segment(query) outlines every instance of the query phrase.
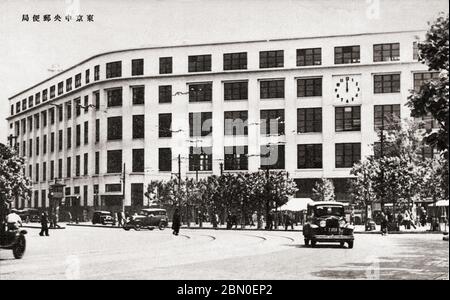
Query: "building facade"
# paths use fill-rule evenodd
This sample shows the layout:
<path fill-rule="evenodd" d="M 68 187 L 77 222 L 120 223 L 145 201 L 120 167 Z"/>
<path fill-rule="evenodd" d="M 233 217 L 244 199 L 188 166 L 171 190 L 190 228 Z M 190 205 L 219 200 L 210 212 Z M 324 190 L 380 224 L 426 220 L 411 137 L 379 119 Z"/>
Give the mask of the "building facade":
<path fill-rule="evenodd" d="M 168 179 L 180 172 L 182 177 L 205 177 L 223 172 L 250 172 L 268 168 L 287 170 L 300 186 L 299 197 L 309 197 L 314 181 L 322 177 L 334 179 L 338 201 L 348 199 L 347 182 L 351 166 L 363 157 L 374 153 L 373 145 L 378 139 L 377 132 L 390 117 L 408 118 L 410 113 L 405 104 L 410 91 L 436 74 L 427 72 L 427 67 L 417 61 L 417 41 L 425 36 L 423 30 L 304 38 L 145 48 L 108 52 L 90 58 L 9 98 L 10 105 L 9 134 L 19 153 L 25 157 L 27 165 L 24 171 L 33 180 L 33 193 L 30 202 L 16 201 L 16 207 L 48 207 L 49 186 L 57 180 L 64 185 L 65 205 L 98 208 L 138 207 L 146 204 L 144 193 L 149 181 Z"/>

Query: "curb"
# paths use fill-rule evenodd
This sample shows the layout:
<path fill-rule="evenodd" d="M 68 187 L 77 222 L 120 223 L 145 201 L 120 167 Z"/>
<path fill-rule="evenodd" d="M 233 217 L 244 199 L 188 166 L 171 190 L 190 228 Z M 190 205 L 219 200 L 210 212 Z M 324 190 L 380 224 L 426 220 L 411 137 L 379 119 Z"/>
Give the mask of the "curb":
<path fill-rule="evenodd" d="M 25 225 L 21 226 L 21 228 L 36 229 L 41 229 L 41 227 L 39 226 L 34 226 Z M 66 227 L 62 226 L 59 228 L 50 228 L 49 226 L 49 230 L 59 230 L 66 229 Z"/>
<path fill-rule="evenodd" d="M 222 230 L 229 231 L 266 231 L 266 230 L 246 228 L 239 228 L 230 230 L 225 228 L 216 228 L 216 229 L 208 227 L 201 227 L 203 228 L 196 227 L 192 227 L 182 226 L 181 229 L 202 230 Z M 113 226 L 98 225 L 82 224 L 68 224 L 65 226 L 82 227 L 107 228 L 108 229 L 122 229 L 121 227 Z M 404 231 L 395 231 L 393 232 L 389 232 L 389 234 L 442 234 L 442 232 L 424 231 L 410 231 L 412 232 Z M 370 234 L 381 235 L 381 231 L 355 231 L 354 234 Z M 301 232 L 303 231 L 298 229 L 290 230 L 278 229 L 274 229 L 270 231 L 285 232 Z"/>

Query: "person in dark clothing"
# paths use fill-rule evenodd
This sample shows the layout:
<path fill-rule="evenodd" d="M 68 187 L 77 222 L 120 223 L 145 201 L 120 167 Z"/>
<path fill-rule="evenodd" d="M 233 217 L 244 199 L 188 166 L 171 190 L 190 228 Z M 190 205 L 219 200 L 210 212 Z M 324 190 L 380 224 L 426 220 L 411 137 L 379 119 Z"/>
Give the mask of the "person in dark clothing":
<path fill-rule="evenodd" d="M 267 216 L 267 222 L 266 229 L 268 230 L 272 230 L 273 228 L 273 218 L 274 220 L 272 213 L 269 213 Z"/>
<path fill-rule="evenodd" d="M 178 236 L 181 225 L 181 218 L 179 213 L 179 209 L 177 208 L 176 208 L 173 215 L 172 222 L 172 224 L 173 234 Z"/>
<path fill-rule="evenodd" d="M 284 220 L 285 222 L 285 231 L 287 231 L 289 226 L 291 226 L 292 231 L 294 229 L 294 225 L 292 220 L 290 216 L 286 212 Z"/>
<path fill-rule="evenodd" d="M 41 214 L 41 220 L 40 218 L 41 226 L 41 230 L 39 234 L 40 236 L 44 236 L 44 233 L 47 236 L 49 236 L 48 227 L 48 222 L 49 222 L 47 214 L 45 212 Z"/>

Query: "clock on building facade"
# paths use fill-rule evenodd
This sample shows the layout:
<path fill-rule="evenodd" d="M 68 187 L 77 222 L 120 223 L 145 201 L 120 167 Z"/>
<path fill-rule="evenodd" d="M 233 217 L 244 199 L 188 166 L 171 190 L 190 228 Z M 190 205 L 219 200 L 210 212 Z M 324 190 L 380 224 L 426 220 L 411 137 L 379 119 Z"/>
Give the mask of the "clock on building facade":
<path fill-rule="evenodd" d="M 341 76 L 334 76 L 334 93 L 335 101 L 342 104 L 346 104 L 359 103 L 361 98 L 360 79 L 360 75 L 345 75 Z"/>

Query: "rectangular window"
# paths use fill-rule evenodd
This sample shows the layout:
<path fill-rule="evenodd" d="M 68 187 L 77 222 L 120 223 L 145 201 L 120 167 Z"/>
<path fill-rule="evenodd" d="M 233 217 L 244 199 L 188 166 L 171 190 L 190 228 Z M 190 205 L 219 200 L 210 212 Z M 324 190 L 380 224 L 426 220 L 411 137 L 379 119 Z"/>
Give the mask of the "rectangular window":
<path fill-rule="evenodd" d="M 261 168 L 268 169 L 284 169 L 285 167 L 285 146 L 283 145 L 262 145 L 260 148 L 261 164 Z"/>
<path fill-rule="evenodd" d="M 159 60 L 159 73 L 162 74 L 168 74 L 172 73 L 172 57 L 160 57 Z"/>
<path fill-rule="evenodd" d="M 301 144 L 297 146 L 297 168 L 299 169 L 322 168 L 322 144 Z"/>
<path fill-rule="evenodd" d="M 120 116 L 118 117 L 111 117 L 107 118 L 107 139 L 110 140 L 121 140 L 122 138 L 122 117 Z"/>
<path fill-rule="evenodd" d="M 190 137 L 199 136 L 207 136 L 211 134 L 212 134 L 212 112 L 197 112 L 195 113 L 189 113 L 189 119 Z"/>
<path fill-rule="evenodd" d="M 40 116 L 38 112 L 37 115 L 36 113 L 34 117 L 35 121 L 34 119 L 35 124 L 35 128 L 38 129 L 40 128 Z"/>
<path fill-rule="evenodd" d="M 58 135 L 59 133 L 58 140 L 58 150 L 61 151 L 62 151 L 63 145 L 63 130 L 59 130 Z"/>
<path fill-rule="evenodd" d="M 414 89 L 416 92 L 420 92 L 421 87 L 426 83 L 432 80 L 440 79 L 439 78 L 439 72 L 425 72 L 423 73 L 414 73 L 413 78 L 414 76 Z"/>
<path fill-rule="evenodd" d="M 351 168 L 354 164 L 359 162 L 361 158 L 361 143 L 339 143 L 335 145 L 335 168 Z"/>
<path fill-rule="evenodd" d="M 26 156 L 26 141 L 23 141 L 22 144 L 22 155 L 25 156 Z"/>
<path fill-rule="evenodd" d="M 70 149 L 72 145 L 72 132 L 71 128 L 67 128 L 66 138 L 67 142 L 67 149 Z"/>
<path fill-rule="evenodd" d="M 55 176 L 55 169 L 54 162 L 52 159 L 50 162 L 50 180 L 53 180 Z"/>
<path fill-rule="evenodd" d="M 95 109 L 98 110 L 100 109 L 100 93 L 97 91 L 93 93 L 94 97 L 94 101 Z"/>
<path fill-rule="evenodd" d="M 66 168 L 66 177 L 69 178 L 71 177 L 71 157 L 67 157 Z"/>
<path fill-rule="evenodd" d="M 374 130 L 388 129 L 390 125 L 398 124 L 400 121 L 400 106 L 399 104 L 396 104 L 392 105 L 375 105 L 374 108 Z"/>
<path fill-rule="evenodd" d="M 42 169 L 42 181 L 44 181 L 44 183 L 47 179 L 47 163 L 45 162 L 43 162 Z"/>
<path fill-rule="evenodd" d="M 90 122 L 86 121 L 84 123 L 84 144 L 87 145 L 89 141 L 89 123 Z"/>
<path fill-rule="evenodd" d="M 22 110 L 26 110 L 27 106 L 27 99 L 23 99 L 22 102 Z"/>
<path fill-rule="evenodd" d="M 42 143 L 43 150 L 43 154 L 46 154 L 47 152 L 47 135 L 43 135 L 43 145 Z"/>
<path fill-rule="evenodd" d="M 83 203 L 84 207 L 88 206 L 88 187 L 89 186 L 85 185 L 83 187 Z"/>
<path fill-rule="evenodd" d="M 41 94 L 40 93 L 36 93 L 35 96 L 35 103 L 36 105 L 40 104 L 40 96 Z"/>
<path fill-rule="evenodd" d="M 16 105 L 16 113 L 19 113 L 21 110 L 20 102 L 17 102 Z"/>
<path fill-rule="evenodd" d="M 55 147 L 55 134 L 53 131 L 51 134 L 50 149 L 50 150 L 53 154 Z"/>
<path fill-rule="evenodd" d="M 236 70 L 247 69 L 247 53 L 245 52 L 241 52 L 239 53 L 225 53 L 223 56 L 223 66 L 224 70 Z"/>
<path fill-rule="evenodd" d="M 115 62 L 111 62 L 106 64 L 106 77 L 107 79 L 112 78 L 121 77 L 122 73 L 121 66 L 122 66 L 121 61 L 117 61 Z"/>
<path fill-rule="evenodd" d="M 35 150 L 36 156 L 39 156 L 40 155 L 39 151 L 40 153 L 40 138 L 38 137 L 36 137 L 36 141 L 35 148 L 36 148 Z"/>
<path fill-rule="evenodd" d="M 224 169 L 227 170 L 248 170 L 248 146 L 227 146 L 229 147 L 224 147 Z"/>
<path fill-rule="evenodd" d="M 301 108 L 297 110 L 297 132 L 300 133 L 318 132 L 322 132 L 322 108 Z"/>
<path fill-rule="evenodd" d="M 63 80 L 62 82 L 59 82 L 58 85 L 58 95 L 61 95 L 63 92 L 64 84 Z"/>
<path fill-rule="evenodd" d="M 399 93 L 400 91 L 400 74 L 388 74 L 384 75 L 374 75 L 374 92 L 375 94 L 382 93 Z"/>
<path fill-rule="evenodd" d="M 84 113 L 87 113 L 89 108 L 89 96 L 87 95 L 85 96 L 84 97 Z"/>
<path fill-rule="evenodd" d="M 132 62 L 132 76 L 144 75 L 144 59 L 133 59 Z"/>
<path fill-rule="evenodd" d="M 305 78 L 303 79 L 297 79 L 297 97 L 307 97 L 318 96 L 322 96 L 322 78 Z"/>
<path fill-rule="evenodd" d="M 120 184 L 105 184 L 105 191 L 108 192 L 121 192 L 122 188 L 122 185 Z"/>
<path fill-rule="evenodd" d="M 75 88 L 77 88 L 81 86 L 81 73 L 77 74 L 75 76 Z"/>
<path fill-rule="evenodd" d="M 304 49 L 297 49 L 297 66 L 306 66 L 321 65 L 321 48 L 308 48 Z"/>
<path fill-rule="evenodd" d="M 248 83 L 247 81 L 244 81 L 240 82 L 225 82 L 224 85 L 224 100 L 247 100 L 248 98 Z"/>
<path fill-rule="evenodd" d="M 95 152 L 95 169 L 94 171 L 97 176 L 99 174 L 100 164 L 100 152 Z"/>
<path fill-rule="evenodd" d="M 283 67 L 284 65 L 284 51 L 282 50 L 277 50 L 275 51 L 260 51 L 259 54 L 260 68 L 268 68 Z"/>
<path fill-rule="evenodd" d="M 400 58 L 400 44 L 398 43 L 388 43 L 384 44 L 377 44 L 373 45 L 373 61 L 375 62 L 390 61 L 398 61 Z"/>
<path fill-rule="evenodd" d="M 33 140 L 31 139 L 29 139 L 29 157 L 32 157 L 33 151 Z"/>
<path fill-rule="evenodd" d="M 47 111 L 43 111 L 41 112 L 43 127 L 46 127 L 47 125 Z"/>
<path fill-rule="evenodd" d="M 81 125 L 79 124 L 77 125 L 76 126 L 76 147 L 79 147 L 81 144 Z"/>
<path fill-rule="evenodd" d="M 189 102 L 201 102 L 212 101 L 212 83 L 204 83 L 200 84 L 189 84 Z"/>
<path fill-rule="evenodd" d="M 100 139 L 100 120 L 98 119 L 96 119 L 95 126 L 95 142 L 98 143 Z"/>
<path fill-rule="evenodd" d="M 172 155 L 171 148 L 159 148 L 158 165 L 159 171 L 167 172 L 172 171 Z"/>
<path fill-rule="evenodd" d="M 34 100 L 33 102 L 34 98 L 33 96 L 29 96 L 28 99 L 28 104 L 29 108 L 32 108 L 34 105 Z"/>
<path fill-rule="evenodd" d="M 49 111 L 50 119 L 50 123 L 52 126 L 55 122 L 55 110 L 54 108 L 50 108 Z"/>
<path fill-rule="evenodd" d="M 133 139 L 141 139 L 145 137 L 145 120 L 144 115 L 134 115 L 132 121 L 133 122 L 132 129 L 132 133 Z"/>
<path fill-rule="evenodd" d="M 133 105 L 137 105 L 144 104 L 145 102 L 145 87 L 143 86 L 139 86 L 137 87 L 132 87 L 132 101 Z"/>
<path fill-rule="evenodd" d="M 335 132 L 348 131 L 360 131 L 361 125 L 360 106 L 348 106 L 344 107 L 335 107 Z"/>
<path fill-rule="evenodd" d="M 39 165 L 40 164 L 36 163 L 35 168 L 35 182 L 39 182 Z"/>
<path fill-rule="evenodd" d="M 335 64 L 342 64 L 359 63 L 360 61 L 360 46 L 346 46 L 342 47 L 335 47 L 334 50 L 335 59 L 334 60 Z"/>
<path fill-rule="evenodd" d="M 48 100 L 48 90 L 46 89 L 45 88 L 42 92 L 42 101 L 44 102 Z"/>
<path fill-rule="evenodd" d="M 55 96 L 55 92 L 56 88 L 54 84 L 53 86 L 50 87 L 50 99 L 54 98 Z"/>
<path fill-rule="evenodd" d="M 85 153 L 83 159 L 84 166 L 83 167 L 83 175 L 86 176 L 88 175 L 88 169 L 89 171 L 88 165 L 89 167 L 88 153 Z"/>
<path fill-rule="evenodd" d="M 14 115 L 14 105 L 11 105 L 10 108 L 10 114 L 11 116 Z"/>
<path fill-rule="evenodd" d="M 131 205 L 132 207 L 136 207 L 143 206 L 144 204 L 144 184 L 140 183 L 132 183 L 131 186 Z"/>
<path fill-rule="evenodd" d="M 211 55 L 195 55 L 193 56 L 189 56 L 188 59 L 188 72 L 198 72 L 211 71 Z"/>
<path fill-rule="evenodd" d="M 75 176 L 78 177 L 81 175 L 81 159 L 80 155 L 77 155 L 76 157 L 76 161 Z"/>
<path fill-rule="evenodd" d="M 247 136 L 248 134 L 248 111 L 225 111 L 224 114 L 224 134 L 227 135 L 231 135 L 235 136 L 239 135 L 243 135 Z"/>
<path fill-rule="evenodd" d="M 29 126 L 29 132 L 32 132 L 33 128 L 33 120 L 31 116 L 27 118 L 28 128 Z"/>
<path fill-rule="evenodd" d="M 166 113 L 164 114 L 159 114 L 159 131 L 159 137 L 172 137 L 171 124 L 172 126 L 172 117 L 171 113 Z"/>
<path fill-rule="evenodd" d="M 122 150 L 108 150 L 107 153 L 107 173 L 121 173 L 122 171 Z"/>
<path fill-rule="evenodd" d="M 66 116 L 67 120 L 70 120 L 72 116 L 72 106 L 71 101 L 67 101 L 69 102 L 66 102 Z"/>
<path fill-rule="evenodd" d="M 212 171 L 212 162 L 213 158 L 212 151 L 211 147 L 190 147 L 189 162 L 189 171 Z"/>
<path fill-rule="evenodd" d="M 58 107 L 58 114 L 59 122 L 62 122 L 63 120 L 63 104 L 59 104 Z"/>
<path fill-rule="evenodd" d="M 90 81 L 90 69 L 86 69 L 85 72 L 85 84 L 88 84 Z"/>
<path fill-rule="evenodd" d="M 277 109 L 273 110 L 260 110 L 260 133 L 263 135 L 285 135 L 284 109 Z"/>
<path fill-rule="evenodd" d="M 122 106 L 122 88 L 114 88 L 116 89 L 111 89 L 107 91 L 107 103 L 108 107 L 115 107 Z"/>
<path fill-rule="evenodd" d="M 164 86 L 159 86 L 159 103 L 171 103 L 172 101 L 172 86 L 170 85 L 162 85 Z"/>
<path fill-rule="evenodd" d="M 58 161 L 58 178 L 62 178 L 63 177 L 62 173 L 63 175 L 63 161 L 64 160 L 60 159 Z"/>
<path fill-rule="evenodd" d="M 94 81 L 98 81 L 100 78 L 100 65 L 96 65 L 94 68 Z"/>
<path fill-rule="evenodd" d="M 260 82 L 260 98 L 263 99 L 285 98 L 285 95 L 284 80 L 265 80 Z"/>
<path fill-rule="evenodd" d="M 74 100 L 75 110 L 75 114 L 77 117 L 81 115 L 81 98 L 78 98 Z"/>
<path fill-rule="evenodd" d="M 145 167 L 144 160 L 144 149 L 133 149 L 132 152 L 132 172 L 144 172 L 144 165 Z"/>

